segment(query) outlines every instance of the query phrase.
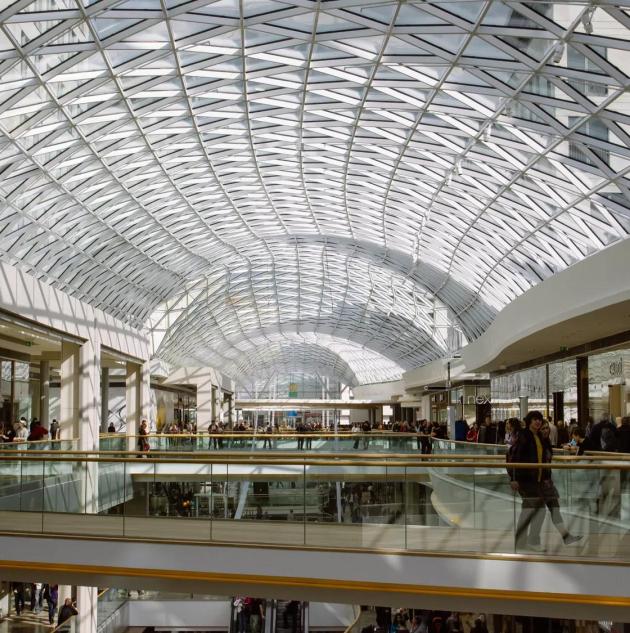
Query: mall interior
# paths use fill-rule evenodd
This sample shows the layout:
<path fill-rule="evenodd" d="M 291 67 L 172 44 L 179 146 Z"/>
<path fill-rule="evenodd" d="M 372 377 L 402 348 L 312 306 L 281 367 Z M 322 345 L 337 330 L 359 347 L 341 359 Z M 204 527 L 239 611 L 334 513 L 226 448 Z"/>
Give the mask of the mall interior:
<path fill-rule="evenodd" d="M 630 2 L 621 0 L 0 0 L 0 633 L 630 633 Z"/>

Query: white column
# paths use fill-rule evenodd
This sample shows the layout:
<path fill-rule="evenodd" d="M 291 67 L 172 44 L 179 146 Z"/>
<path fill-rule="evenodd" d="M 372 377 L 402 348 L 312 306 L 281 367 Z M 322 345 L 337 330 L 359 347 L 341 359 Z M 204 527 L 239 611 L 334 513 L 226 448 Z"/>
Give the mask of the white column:
<path fill-rule="evenodd" d="M 199 432 L 207 432 L 209 426 L 213 419 L 216 419 L 215 410 L 216 412 L 216 404 L 213 400 L 213 396 L 216 390 L 213 387 L 210 374 L 209 372 L 202 375 L 196 385 L 197 391 L 196 399 L 197 413 L 197 427 Z"/>
<path fill-rule="evenodd" d="M 211 390 L 211 419 L 218 422 L 218 415 L 217 417 L 218 409 L 217 411 L 216 393 L 218 388 L 213 386 Z"/>
<path fill-rule="evenodd" d="M 76 598 L 78 615 L 76 616 L 78 627 L 75 633 L 96 633 L 97 629 L 97 587 L 90 587 L 76 586 Z"/>
<path fill-rule="evenodd" d="M 50 400 L 50 360 L 40 360 L 40 381 L 39 399 L 40 403 L 39 410 L 39 417 L 43 426 L 47 427 L 49 426 Z"/>
<path fill-rule="evenodd" d="M 224 421 L 222 409 L 222 391 L 219 385 L 215 390 L 214 395 L 215 393 L 215 407 L 216 413 L 215 418 L 218 423 Z"/>
<path fill-rule="evenodd" d="M 228 418 L 230 425 L 234 425 L 235 422 L 234 417 L 234 394 L 230 394 L 227 403 L 227 408 Z"/>
<path fill-rule="evenodd" d="M 99 447 L 99 440 L 101 417 L 101 384 L 100 343 L 89 340 L 80 346 L 79 353 L 80 367 L 79 402 L 79 450 L 92 451 L 97 451 Z"/>
<path fill-rule="evenodd" d="M 150 415 L 150 374 L 148 361 L 142 364 L 131 362 L 127 362 L 126 383 L 126 432 L 128 436 L 133 436 L 137 435 L 141 420 L 146 419 L 149 423 Z M 128 443 L 128 450 L 136 450 L 136 439 L 132 437 Z"/>
<path fill-rule="evenodd" d="M 48 427 L 48 423 L 50 422 L 50 360 L 41 360 L 39 363 L 39 405 L 37 414 L 43 426 Z"/>
<path fill-rule="evenodd" d="M 126 371 L 126 432 L 128 436 L 135 436 L 138 431 L 141 413 L 141 368 L 139 364 L 131 362 L 127 362 Z M 136 438 L 130 437 L 128 443 L 128 450 L 136 450 Z"/>
<path fill-rule="evenodd" d="M 40 410 L 41 412 L 40 393 L 40 385 L 39 381 L 31 381 L 29 385 L 29 390 L 31 401 L 30 418 L 37 418 L 41 420 Z"/>
<path fill-rule="evenodd" d="M 219 393 L 221 417 L 226 425 L 230 426 L 229 411 L 229 406 L 225 399 L 225 395 L 224 391 L 220 388 Z"/>
<path fill-rule="evenodd" d="M 519 410 L 521 419 L 525 418 L 528 412 L 528 396 L 520 396 L 519 399 Z"/>
<path fill-rule="evenodd" d="M 148 361 L 142 364 L 140 368 L 140 419 L 146 419 L 148 424 L 150 429 L 151 415 L 151 403 L 150 380 L 150 365 Z"/>
<path fill-rule="evenodd" d="M 80 346 L 74 343 L 62 342 L 61 349 L 60 384 L 60 439 L 79 438 L 79 369 L 80 361 L 79 356 Z"/>
<path fill-rule="evenodd" d="M 78 449 L 84 451 L 98 451 L 101 419 L 100 350 L 100 343 L 88 340 L 79 347 L 79 368 L 80 372 L 79 385 L 79 409 L 78 432 L 79 443 Z M 99 463 L 86 461 L 82 467 L 81 490 L 82 511 L 89 513 L 99 513 L 98 490 Z"/>
<path fill-rule="evenodd" d="M 58 610 L 64 603 L 66 598 L 72 598 L 73 593 L 72 590 L 73 589 L 71 585 L 58 585 Z"/>
<path fill-rule="evenodd" d="M 101 432 L 106 433 L 107 431 L 109 414 L 109 367 L 102 367 L 101 372 Z"/>

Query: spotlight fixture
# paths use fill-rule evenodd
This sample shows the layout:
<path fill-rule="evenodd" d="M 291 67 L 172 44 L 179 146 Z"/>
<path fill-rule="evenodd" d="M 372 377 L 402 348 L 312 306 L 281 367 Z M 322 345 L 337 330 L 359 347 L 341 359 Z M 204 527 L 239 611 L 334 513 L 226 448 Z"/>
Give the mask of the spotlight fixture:
<path fill-rule="evenodd" d="M 555 45 L 553 49 L 552 48 L 551 62 L 555 64 L 559 64 L 561 62 L 564 55 L 565 47 L 565 43 L 559 40 Z"/>
<path fill-rule="evenodd" d="M 446 175 L 446 177 L 444 183 L 447 187 L 448 186 L 451 184 L 453 175 L 451 170 Z"/>
<path fill-rule="evenodd" d="M 595 7 L 591 7 L 582 14 L 581 21 L 584 29 L 587 34 L 593 34 L 593 28 L 592 19 L 595 11 Z"/>
<path fill-rule="evenodd" d="M 483 130 L 482 134 L 482 138 L 481 136 L 483 142 L 489 142 L 491 138 L 492 132 L 492 123 L 491 123 Z"/>
<path fill-rule="evenodd" d="M 462 174 L 462 163 L 461 158 L 457 158 L 455 161 L 454 166 L 454 171 L 457 176 L 461 176 Z"/>

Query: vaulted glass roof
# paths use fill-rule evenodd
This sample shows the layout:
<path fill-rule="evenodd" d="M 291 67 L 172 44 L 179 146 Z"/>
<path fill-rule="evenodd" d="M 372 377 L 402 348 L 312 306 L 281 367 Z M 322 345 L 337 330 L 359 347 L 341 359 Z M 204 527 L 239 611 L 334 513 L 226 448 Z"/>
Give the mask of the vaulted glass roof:
<path fill-rule="evenodd" d="M 479 336 L 505 304 L 554 273 L 627 236 L 630 229 L 629 160 L 630 13 L 628 3 L 456 1 L 312 0 L 99 0 L 0 0 L 0 255 L 58 287 L 133 324 L 151 327 L 157 355 L 177 363 L 217 363 L 228 373 L 251 375 L 274 363 L 303 366 L 307 360 L 355 383 L 391 378 L 404 370 L 448 353 L 462 341 Z"/>

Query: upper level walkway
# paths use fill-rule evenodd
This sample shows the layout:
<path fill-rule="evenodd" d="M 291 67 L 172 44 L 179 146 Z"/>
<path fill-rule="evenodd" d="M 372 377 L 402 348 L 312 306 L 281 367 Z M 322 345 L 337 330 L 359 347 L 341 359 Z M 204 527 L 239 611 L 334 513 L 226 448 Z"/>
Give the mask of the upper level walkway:
<path fill-rule="evenodd" d="M 496 455 L 483 454 L 488 448 L 469 445 L 469 453 L 460 453 L 458 444 L 436 440 L 432 455 L 351 451 L 323 454 L 313 451 L 230 449 L 207 452 L 152 452 L 147 455 L 118 451 L 83 453 L 69 448 L 7 451 L 0 453 L 0 567 L 8 574 L 43 572 L 68 575 L 74 584 L 142 583 L 185 583 L 224 593 L 259 592 L 262 586 L 279 587 L 283 595 L 314 599 L 379 603 L 383 591 L 408 605 L 457 598 L 472 609 L 515 613 L 513 605 L 507 611 L 498 604 L 517 595 L 525 610 L 541 603 L 551 616 L 569 608 L 589 617 L 601 608 L 622 610 L 630 619 L 630 597 L 625 580 L 630 559 L 630 463 L 622 455 L 581 458 L 559 455 L 549 469 L 555 486 L 541 507 L 526 507 L 510 487 L 502 447 L 494 447 Z M 541 546 L 517 540 L 518 526 L 540 525 Z M 562 531 L 582 538 L 565 545 Z M 531 465 L 509 465 L 518 470 L 532 470 Z"/>

